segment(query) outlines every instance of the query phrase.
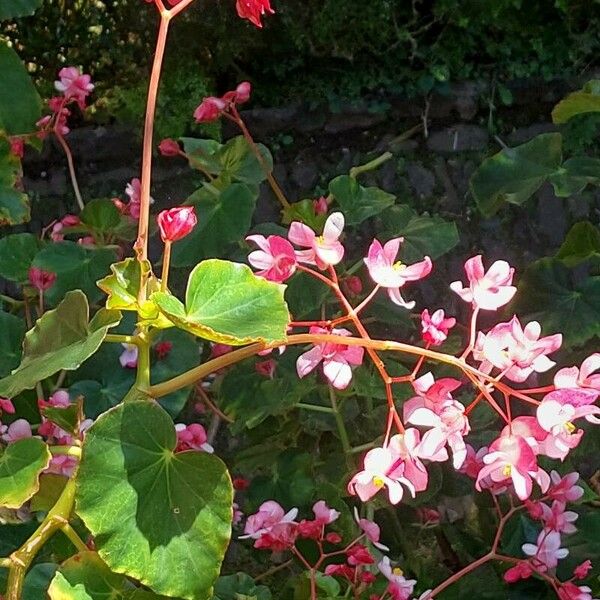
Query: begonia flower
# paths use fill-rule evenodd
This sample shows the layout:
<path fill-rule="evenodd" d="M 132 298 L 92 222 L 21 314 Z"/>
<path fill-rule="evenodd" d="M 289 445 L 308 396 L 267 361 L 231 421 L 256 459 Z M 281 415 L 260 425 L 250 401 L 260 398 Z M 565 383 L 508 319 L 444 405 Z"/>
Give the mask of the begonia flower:
<path fill-rule="evenodd" d="M 210 96 L 203 99 L 199 106 L 194 111 L 193 116 L 197 123 L 205 123 L 214 121 L 218 119 L 222 111 L 227 107 L 227 103 L 223 99 L 216 97 Z"/>
<path fill-rule="evenodd" d="M 463 287 L 462 282 L 456 281 L 450 284 L 450 289 L 456 293 L 465 301 L 471 303 L 477 308 L 487 310 L 496 310 L 510 301 L 516 292 L 516 287 L 512 286 L 514 270 L 506 261 L 497 261 L 493 263 L 487 272 L 485 272 L 481 254 L 466 260 L 465 270 L 468 280 L 468 287 Z"/>
<path fill-rule="evenodd" d="M 76 67 L 64 67 L 59 72 L 59 80 L 55 82 L 55 88 L 62 93 L 67 100 L 72 99 L 77 102 L 81 109 L 85 109 L 85 98 L 94 90 L 94 86 L 91 82 L 91 76 L 87 74 L 82 74 L 80 70 Z"/>
<path fill-rule="evenodd" d="M 377 566 L 379 570 L 389 582 L 387 590 L 393 600 L 408 600 L 412 594 L 417 580 L 409 580 L 405 578 L 401 569 L 397 567 L 392 568 L 390 560 L 387 556 L 384 556 Z"/>
<path fill-rule="evenodd" d="M 195 450 L 200 450 L 209 453 L 213 453 L 214 451 L 213 447 L 208 443 L 206 431 L 202 425 L 198 423 L 194 423 L 187 425 L 178 422 L 175 426 L 177 437 L 177 446 L 176 451 Z"/>
<path fill-rule="evenodd" d="M 554 384 L 556 388 L 564 388 L 568 389 L 581 388 L 585 388 L 598 391 L 600 394 L 600 373 L 594 373 L 600 369 L 600 353 L 594 353 L 585 359 L 582 363 L 580 368 L 574 367 L 560 369 L 554 376 Z"/>
<path fill-rule="evenodd" d="M 197 219 L 194 206 L 183 206 L 165 210 L 160 212 L 157 217 L 157 221 L 162 241 L 165 242 L 174 242 L 179 240 L 188 235 L 197 224 Z"/>
<path fill-rule="evenodd" d="M 379 285 L 387 289 L 390 299 L 397 305 L 410 309 L 414 308 L 415 302 L 406 302 L 400 292 L 400 288 L 409 282 L 421 279 L 428 275 L 432 269 L 431 259 L 426 255 L 422 261 L 410 265 L 406 265 L 396 259 L 403 238 L 395 238 L 382 245 L 376 238 L 370 245 L 367 256 L 364 260 L 372 279 Z"/>
<path fill-rule="evenodd" d="M 567 502 L 574 502 L 580 499 L 584 494 L 584 489 L 576 484 L 579 479 L 579 473 L 575 472 L 572 472 L 562 477 L 558 472 L 553 470 L 550 474 L 551 480 L 551 484 L 546 494 L 552 499 Z"/>
<path fill-rule="evenodd" d="M 576 532 L 577 530 L 573 523 L 577 520 L 579 515 L 573 511 L 567 511 L 565 502 L 554 500 L 551 507 L 543 503 L 539 503 L 542 510 L 541 520 L 543 521 L 545 528 L 561 533 L 570 534 Z"/>
<path fill-rule="evenodd" d="M 525 554 L 533 558 L 532 563 L 536 570 L 543 572 L 556 567 L 559 560 L 564 558 L 569 554 L 569 550 L 564 548 L 560 548 L 561 542 L 561 537 L 558 532 L 546 529 L 543 529 L 538 536 L 536 544 L 527 543 L 522 545 L 522 549 Z"/>
<path fill-rule="evenodd" d="M 40 292 L 45 291 L 52 287 L 56 279 L 56 274 L 36 267 L 31 267 L 28 272 L 29 282 Z"/>
<path fill-rule="evenodd" d="M 322 500 L 316 502 L 313 506 L 313 512 L 315 515 L 315 520 L 322 525 L 327 525 L 333 522 L 339 518 L 340 512 L 330 507 Z"/>
<path fill-rule="evenodd" d="M 32 437 L 32 431 L 30 423 L 24 419 L 18 419 L 7 426 L 3 425 L 0 426 L 0 439 L 7 443 L 12 443 L 22 439 Z"/>
<path fill-rule="evenodd" d="M 13 403 L 11 399 L 7 398 L 0 397 L 0 413 L 5 412 L 9 414 L 14 414 L 15 412 L 15 408 Z"/>
<path fill-rule="evenodd" d="M 587 559 L 576 567 L 573 572 L 575 578 L 580 579 L 585 579 L 589 573 L 592 568 L 592 564 L 591 560 Z"/>
<path fill-rule="evenodd" d="M 427 343 L 436 346 L 441 345 L 447 338 L 449 330 L 456 325 L 456 319 L 453 317 L 446 318 L 443 309 L 438 309 L 431 316 L 426 308 L 421 314 L 422 339 Z"/>
<path fill-rule="evenodd" d="M 377 523 L 364 518 L 360 518 L 356 507 L 354 507 L 354 517 L 359 527 L 363 532 L 371 543 L 377 548 L 384 551 L 389 551 L 389 548 L 379 542 L 381 533 L 380 528 Z"/>
<path fill-rule="evenodd" d="M 122 343 L 124 350 L 119 357 L 119 362 L 123 368 L 128 368 L 133 369 L 137 367 L 138 355 L 138 349 L 136 345 L 132 344 Z"/>
<path fill-rule="evenodd" d="M 524 561 L 520 561 L 514 566 L 508 569 L 504 574 L 503 579 L 508 583 L 515 583 L 520 580 L 525 580 L 532 576 L 533 572 L 534 572 L 528 562 Z"/>
<path fill-rule="evenodd" d="M 271 8 L 269 0 L 236 0 L 236 9 L 239 17 L 248 20 L 258 28 L 262 28 L 261 17 L 267 13 L 274 14 L 274 10 Z"/>
<path fill-rule="evenodd" d="M 175 156 L 179 155 L 181 151 L 178 143 L 176 140 L 169 138 L 165 138 L 159 143 L 158 148 L 162 156 L 169 157 Z"/>
<path fill-rule="evenodd" d="M 276 502 L 271 500 L 263 503 L 259 508 L 258 512 L 248 517 L 244 530 L 244 535 L 240 536 L 239 539 L 245 539 L 250 538 L 255 539 L 259 539 L 261 535 L 267 533 L 274 527 L 281 524 L 295 524 L 294 520 L 298 513 L 298 509 L 294 508 L 286 513 L 282 507 Z"/>
<path fill-rule="evenodd" d="M 344 255 L 344 248 L 339 240 L 344 228 L 345 220 L 342 212 L 335 212 L 328 217 L 324 225 L 323 234 L 319 237 L 308 225 L 295 221 L 290 224 L 288 238 L 293 244 L 308 249 L 295 252 L 298 262 L 314 265 L 323 270 L 330 266 L 334 266 L 341 262 Z"/>
<path fill-rule="evenodd" d="M 587 586 L 578 586 L 571 582 L 563 582 L 558 589 L 558 596 L 559 600 L 597 600 L 592 597 L 591 588 Z"/>
<path fill-rule="evenodd" d="M 246 236 L 246 240 L 254 243 L 260 248 L 248 254 L 248 261 L 255 268 L 259 270 L 256 274 L 270 281 L 281 283 L 285 281 L 294 274 L 297 266 L 296 254 L 293 247 L 289 241 L 279 236 L 271 235 L 266 238 L 261 235 Z"/>

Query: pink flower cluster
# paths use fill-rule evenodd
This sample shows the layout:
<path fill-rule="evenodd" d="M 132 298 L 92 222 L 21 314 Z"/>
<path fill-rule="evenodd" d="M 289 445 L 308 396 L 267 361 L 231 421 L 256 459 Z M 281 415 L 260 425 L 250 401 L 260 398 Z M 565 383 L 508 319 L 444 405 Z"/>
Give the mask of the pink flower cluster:
<path fill-rule="evenodd" d="M 251 84 L 246 81 L 239 83 L 236 89 L 225 93 L 222 97 L 209 96 L 204 98 L 198 107 L 194 111 L 194 118 L 197 123 L 205 123 L 217 120 L 220 116 L 238 105 L 245 103 L 250 99 L 251 91 Z"/>

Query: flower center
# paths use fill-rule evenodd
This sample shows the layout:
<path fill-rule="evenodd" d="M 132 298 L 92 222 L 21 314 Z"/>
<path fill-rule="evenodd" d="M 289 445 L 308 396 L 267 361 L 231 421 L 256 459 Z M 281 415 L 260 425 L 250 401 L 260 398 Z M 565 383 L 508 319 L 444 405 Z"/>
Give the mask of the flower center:
<path fill-rule="evenodd" d="M 505 477 L 510 477 L 511 475 L 512 469 L 511 465 L 506 465 L 503 469 L 503 471 L 502 472 Z"/>
<path fill-rule="evenodd" d="M 567 432 L 571 434 L 576 430 L 576 426 L 570 421 L 567 421 L 564 426 Z"/>
<path fill-rule="evenodd" d="M 406 269 L 407 267 L 408 266 L 404 264 L 400 261 L 395 262 L 392 267 L 394 271 L 402 271 Z"/>
<path fill-rule="evenodd" d="M 398 567 L 394 567 L 392 571 L 394 575 L 399 576 L 403 576 L 403 571 L 402 569 Z"/>
<path fill-rule="evenodd" d="M 374 485 L 378 488 L 380 489 L 384 487 L 385 483 L 383 478 L 379 476 L 374 476 L 372 480 Z"/>

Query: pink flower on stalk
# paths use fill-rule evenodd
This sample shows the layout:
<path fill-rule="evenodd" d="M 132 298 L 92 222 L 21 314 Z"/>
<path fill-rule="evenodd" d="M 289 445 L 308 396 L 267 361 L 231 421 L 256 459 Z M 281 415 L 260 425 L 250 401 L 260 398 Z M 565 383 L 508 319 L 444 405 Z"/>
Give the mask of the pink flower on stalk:
<path fill-rule="evenodd" d="M 578 586 L 571 582 L 563 582 L 558 589 L 558 596 L 559 600 L 596 600 L 592 597 L 591 590 L 588 586 Z"/>
<path fill-rule="evenodd" d="M 11 399 L 7 398 L 0 397 L 0 413 L 5 412 L 10 414 L 14 414 L 15 413 L 15 409 L 13 403 Z"/>
<path fill-rule="evenodd" d="M 56 274 L 36 267 L 31 267 L 28 272 L 28 277 L 31 284 L 40 292 L 45 291 L 52 287 L 56 279 Z"/>
<path fill-rule="evenodd" d="M 122 214 L 127 214 L 136 219 L 140 217 L 141 193 L 141 182 L 139 178 L 133 178 L 126 186 L 125 193 L 129 199 L 128 205 L 124 205 L 121 203 L 122 209 L 120 206 Z M 153 198 L 150 198 L 150 203 L 154 202 Z"/>
<path fill-rule="evenodd" d="M 542 511 L 541 519 L 544 523 L 545 528 L 561 533 L 570 534 L 576 532 L 577 530 L 573 523 L 577 520 L 579 515 L 573 511 L 566 511 L 566 506 L 565 502 L 554 500 L 551 507 L 546 504 L 540 503 Z"/>
<path fill-rule="evenodd" d="M 432 345 L 437 346 L 441 345 L 447 338 L 449 330 L 456 325 L 456 319 L 452 317 L 445 318 L 445 314 L 443 309 L 438 309 L 431 316 L 426 308 L 421 314 L 422 337 L 425 342 Z"/>
<path fill-rule="evenodd" d="M 522 549 L 524 553 L 532 558 L 532 565 L 538 572 L 544 572 L 557 566 L 559 560 L 565 558 L 569 553 L 568 549 L 560 548 L 561 541 L 561 537 L 558 532 L 546 529 L 543 529 L 538 536 L 536 544 L 527 543 L 522 545 Z"/>
<path fill-rule="evenodd" d="M 297 524 L 294 520 L 298 513 L 298 509 L 294 508 L 286 513 L 282 507 L 276 502 L 271 500 L 263 503 L 259 508 L 258 512 L 248 517 L 244 530 L 244 535 L 238 538 L 243 539 L 251 538 L 256 540 L 260 538 L 263 534 L 267 533 L 275 527 L 284 524 Z"/>
<path fill-rule="evenodd" d="M 157 217 L 157 221 L 162 241 L 165 242 L 174 242 L 179 240 L 188 235 L 197 224 L 197 219 L 194 206 L 181 206 L 170 209 L 161 211 Z"/>
<path fill-rule="evenodd" d="M 213 453 L 214 451 L 213 447 L 207 442 L 207 436 L 206 431 L 202 425 L 198 423 L 194 423 L 187 425 L 178 422 L 175 426 L 177 437 L 177 452 L 188 450 L 197 450 L 209 453 Z"/>
<path fill-rule="evenodd" d="M 600 353 L 594 353 L 585 359 L 582 363 L 580 368 L 574 367 L 560 369 L 554 376 L 554 384 L 556 388 L 572 389 L 579 388 L 585 388 L 598 391 L 600 394 L 600 373 L 593 374 L 600 369 Z"/>
<path fill-rule="evenodd" d="M 223 99 L 216 97 L 210 96 L 203 99 L 199 106 L 195 110 L 193 114 L 194 118 L 197 123 L 205 123 L 217 120 L 220 116 L 222 111 L 227 107 L 227 103 Z"/>
<path fill-rule="evenodd" d="M 398 454 L 387 448 L 374 448 L 365 454 L 363 470 L 354 475 L 348 485 L 348 492 L 353 495 L 358 495 L 363 502 L 368 500 L 379 492 L 382 488 L 387 488 L 389 499 L 392 504 L 397 504 L 401 501 L 404 492 L 401 484 L 405 485 L 413 497 L 415 496 L 415 488 L 412 482 L 404 477 L 404 463 Z"/>
<path fill-rule="evenodd" d="M 590 396 L 587 390 L 566 389 L 568 390 L 556 390 L 546 395 L 536 409 L 536 416 L 541 428 L 555 436 L 576 433 L 576 426 L 572 423 L 575 419 L 583 417 L 589 422 L 600 425 L 600 420 L 594 415 L 600 415 L 600 408 L 591 404 L 596 399 L 594 395 Z"/>
<path fill-rule="evenodd" d="M 342 212 L 335 212 L 328 217 L 324 225 L 323 234 L 319 236 L 309 227 L 302 223 L 295 221 L 290 224 L 288 238 L 293 244 L 308 249 L 295 252 L 298 262 L 314 265 L 323 270 L 330 266 L 334 266 L 341 262 L 344 255 L 344 246 L 338 241 L 343 231 L 345 220 Z"/>
<path fill-rule="evenodd" d="M 531 495 L 533 484 L 531 480 L 535 479 L 543 492 L 547 491 L 550 481 L 549 476 L 538 467 L 535 454 L 525 439 L 517 435 L 503 434 L 490 445 L 488 453 L 483 459 L 485 466 L 480 470 L 476 482 L 476 489 L 481 490 L 483 481 L 489 477 L 492 483 L 499 484 L 512 483 L 519 499 L 526 500 Z"/>
<path fill-rule="evenodd" d="M 473 479 L 477 479 L 479 473 L 485 464 L 482 459 L 488 454 L 488 447 L 484 446 L 477 451 L 469 444 L 466 444 L 466 457 L 464 462 L 459 471 L 464 474 Z"/>
<path fill-rule="evenodd" d="M 450 289 L 459 295 L 464 301 L 472 303 L 474 307 L 486 310 L 496 310 L 510 301 L 516 292 L 516 287 L 512 286 L 514 270 L 506 261 L 497 261 L 493 263 L 487 272 L 485 272 L 481 254 L 467 260 L 464 267 L 469 282 L 468 287 L 463 287 L 462 282 L 456 281 L 450 284 Z"/>
<path fill-rule="evenodd" d="M 270 281 L 281 283 L 285 281 L 295 273 L 297 262 L 294 249 L 290 242 L 279 236 L 272 235 L 266 238 L 261 235 L 253 235 L 245 237 L 247 241 L 253 242 L 260 248 L 248 254 L 248 261 L 255 269 L 260 269 L 256 274 Z"/>
<path fill-rule="evenodd" d="M 63 231 L 65 227 L 74 227 L 80 225 L 81 221 L 76 215 L 67 214 L 61 220 L 53 224 L 50 236 L 51 240 L 56 242 L 64 240 L 64 235 Z"/>
<path fill-rule="evenodd" d="M 315 521 L 322 525 L 326 525 L 330 524 L 339 518 L 340 512 L 336 510 L 331 508 L 322 500 L 316 502 L 313 506 L 313 512 L 315 515 Z"/>
<path fill-rule="evenodd" d="M 136 345 L 132 344 L 122 343 L 124 350 L 119 357 L 119 361 L 122 367 L 125 368 L 133 369 L 137 367 L 138 355 L 138 349 Z"/>
<path fill-rule="evenodd" d="M 412 310 L 416 302 L 406 302 L 401 295 L 400 288 L 409 282 L 421 279 L 428 275 L 432 269 L 431 259 L 427 256 L 421 261 L 409 266 L 395 260 L 404 238 L 395 238 L 386 242 L 384 246 L 376 239 L 370 245 L 367 256 L 364 260 L 372 279 L 379 285 L 387 289 L 389 297 L 396 304 Z"/>
<path fill-rule="evenodd" d="M 271 8 L 269 0 L 236 0 L 236 9 L 239 17 L 248 20 L 258 28 L 262 28 L 261 17 L 266 13 L 274 14 L 274 10 Z"/>
<path fill-rule="evenodd" d="M 518 382 L 523 382 L 534 372 L 542 373 L 556 365 L 546 355 L 558 350 L 562 343 L 562 333 L 540 338 L 541 328 L 540 324 L 535 321 L 530 322 L 523 328 L 518 318 L 514 316 L 510 322 L 497 324 L 484 336 L 481 351 L 483 358 L 481 369 L 488 372 L 493 366 L 501 370 L 508 379 Z"/>
<path fill-rule="evenodd" d="M 575 568 L 573 572 L 575 578 L 580 579 L 584 579 L 588 576 L 589 572 L 592 568 L 592 564 L 591 560 L 587 559 L 582 563 Z"/>
<path fill-rule="evenodd" d="M 78 68 L 74 67 L 65 67 L 59 71 L 59 81 L 55 81 L 55 88 L 64 95 L 67 100 L 72 99 L 76 101 L 82 110 L 85 109 L 85 98 L 93 91 L 95 86 L 91 82 L 91 77 L 87 74 L 82 74 Z"/>
<path fill-rule="evenodd" d="M 176 140 L 169 138 L 165 138 L 159 143 L 158 148 L 162 156 L 171 157 L 179 155 L 181 152 L 180 146 Z"/>
<path fill-rule="evenodd" d="M 250 82 L 244 81 L 237 85 L 235 90 L 226 92 L 221 99 L 224 101 L 231 104 L 241 104 L 247 102 L 250 98 L 252 88 Z"/>
<path fill-rule="evenodd" d="M 12 443 L 22 439 L 32 437 L 32 431 L 30 423 L 24 419 L 17 419 L 8 426 L 0 425 L 0 439 L 7 443 Z"/>
<path fill-rule="evenodd" d="M 296 363 L 297 373 L 301 379 L 311 372 L 322 362 L 324 375 L 335 388 L 344 389 L 350 384 L 352 376 L 352 366 L 357 366 L 362 363 L 364 355 L 364 348 L 357 346 L 349 346 L 328 342 L 318 344 L 308 351 L 299 356 Z M 331 334 L 343 336 L 352 336 L 351 332 L 345 329 L 335 329 L 329 330 L 313 325 L 309 330 L 310 334 Z"/>
<path fill-rule="evenodd" d="M 393 600 L 408 600 L 412 593 L 416 584 L 416 580 L 407 580 L 403 575 L 403 571 L 397 567 L 392 568 L 390 560 L 387 556 L 384 556 L 377 566 L 382 575 L 389 581 L 389 584 L 387 590 Z"/>
<path fill-rule="evenodd" d="M 533 575 L 533 570 L 527 561 L 521 561 L 514 566 L 508 569 L 504 574 L 504 580 L 508 583 L 515 583 L 521 580 L 527 579 Z"/>
<path fill-rule="evenodd" d="M 579 479 L 579 473 L 575 472 L 571 472 L 563 477 L 556 471 L 552 470 L 550 474 L 551 480 L 551 484 L 547 492 L 548 496 L 552 499 L 567 502 L 574 502 L 581 498 L 584 494 L 584 489 L 576 484 Z"/>
<path fill-rule="evenodd" d="M 380 528 L 375 522 L 359 517 L 358 511 L 356 507 L 354 507 L 354 517 L 356 522 L 367 538 L 375 547 L 383 551 L 389 551 L 389 548 L 379 542 L 381 533 Z"/>

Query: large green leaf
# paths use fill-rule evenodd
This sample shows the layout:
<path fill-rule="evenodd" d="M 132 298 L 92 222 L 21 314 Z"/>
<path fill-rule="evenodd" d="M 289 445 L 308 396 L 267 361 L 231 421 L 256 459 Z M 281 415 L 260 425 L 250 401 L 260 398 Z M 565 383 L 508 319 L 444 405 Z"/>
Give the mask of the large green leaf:
<path fill-rule="evenodd" d="M 25 335 L 25 325 L 24 320 L 14 315 L 0 311 L 0 348 L 2 349 L 0 353 L 0 377 L 3 377 L 11 372 L 11 370 L 18 366 L 20 362 L 22 341 Z"/>
<path fill-rule="evenodd" d="M 213 583 L 217 578 L 231 532 L 233 490 L 225 465 L 214 455 L 193 451 L 175 453 L 176 435 L 172 421 L 166 412 L 153 402 L 134 401 L 122 404 L 101 415 L 86 434 L 77 482 L 76 511 L 94 536 L 99 554 L 112 570 L 135 578 L 156 592 L 171 596 L 200 600 L 211 598 Z"/>
<path fill-rule="evenodd" d="M 174 245 L 172 255 L 172 264 L 177 267 L 196 265 L 202 259 L 221 256 L 229 246 L 242 240 L 250 228 L 258 194 L 258 188 L 254 185 L 247 185 L 243 183 L 233 183 L 220 179 L 200 188 L 187 199 L 185 203 L 195 206 L 198 217 L 198 224 L 189 235 Z"/>
<path fill-rule="evenodd" d="M 394 204 L 394 196 L 377 187 L 363 187 L 357 182 L 355 178 L 345 175 L 341 175 L 332 180 L 329 185 L 329 191 L 333 195 L 345 217 L 346 221 L 349 225 L 357 225 L 369 218 L 379 214 L 384 210 Z"/>
<path fill-rule="evenodd" d="M 563 197 L 567 198 L 583 191 L 588 184 L 598 185 L 600 182 L 600 159 L 584 156 L 572 158 L 564 162 L 557 172 L 550 176 L 550 180 L 558 197 Z"/>
<path fill-rule="evenodd" d="M 17 282 L 26 282 L 28 279 L 28 271 L 32 263 L 33 259 L 41 247 L 41 243 L 37 237 L 30 233 L 18 233 L 16 234 L 10 234 L 0 239 L 0 275 L 6 279 Z"/>
<path fill-rule="evenodd" d="M 56 309 L 46 312 L 33 328 L 25 336 L 21 363 L 10 375 L 0 380 L 0 396 L 13 397 L 23 390 L 35 387 L 36 383 L 62 370 L 73 370 L 96 351 L 104 339 L 109 328 L 115 326 L 120 320 L 120 312 L 101 309 L 90 322 L 87 298 L 80 290 L 68 293 Z"/>
<path fill-rule="evenodd" d="M 400 258 L 408 263 L 420 260 L 427 255 L 434 260 L 449 251 L 457 245 L 459 241 L 458 231 L 455 223 L 447 221 L 438 216 L 418 215 L 407 205 L 397 205 L 384 212 L 381 219 L 383 229 L 389 237 L 404 237 L 400 252 Z"/>
<path fill-rule="evenodd" d="M 495 155 L 485 160 L 472 176 L 470 182 L 471 190 L 481 212 L 487 216 L 494 214 L 505 202 L 521 205 L 535 193 L 547 179 L 551 175 L 559 168 L 562 160 L 562 136 L 558 133 L 540 134 L 528 142 L 514 148 L 505 148 Z"/>
<path fill-rule="evenodd" d="M 236 136 L 223 145 L 213 140 L 205 140 L 190 138 L 181 138 L 185 151 L 188 156 L 191 166 L 212 174 L 249 184 L 257 185 L 266 179 L 266 173 L 246 139 L 242 136 Z M 255 144 L 258 149 L 269 172 L 273 169 L 273 160 L 268 148 L 261 144 Z"/>
<path fill-rule="evenodd" d="M 31 437 L 19 440 L 9 445 L 2 451 L 0 449 L 0 507 L 18 508 L 36 493 L 39 488 L 39 477 L 42 471 L 47 468 L 51 459 L 51 455 L 47 446 L 41 439 Z"/>
<path fill-rule="evenodd" d="M 118 227 L 121 221 L 121 214 L 113 201 L 109 199 L 94 199 L 85 205 L 79 216 L 83 224 L 99 232 L 108 232 L 113 230 Z"/>
<path fill-rule="evenodd" d="M 56 305 L 65 295 L 70 290 L 81 289 L 92 303 L 98 301 L 102 295 L 95 282 L 108 273 L 111 265 L 117 258 L 116 252 L 109 248 L 91 248 L 69 241 L 50 244 L 42 249 L 36 256 L 33 262 L 34 266 L 56 274 L 56 280 L 50 289 L 45 292 L 44 297 L 50 305 Z"/>
<path fill-rule="evenodd" d="M 41 110 L 41 100 L 25 67 L 14 50 L 5 43 L 0 40 L 0 80 L 2 84 L 0 88 L 0 129 L 5 131 L 9 135 L 27 134 L 36 131 L 35 123 L 40 118 Z M 6 0 L 2 0 L 1 6 L 6 5 Z"/>
<path fill-rule="evenodd" d="M 600 232 L 599 228 L 588 221 L 583 221 L 573 225 L 556 255 L 566 266 L 572 267 L 586 260 L 593 259 L 597 261 L 600 259 Z"/>
<path fill-rule="evenodd" d="M 213 600 L 238 600 L 242 599 L 265 600 L 271 600 L 272 596 L 270 590 L 266 586 L 256 584 L 253 578 L 245 573 L 240 572 L 235 574 L 219 577 L 215 585 Z"/>
<path fill-rule="evenodd" d="M 0 21 L 31 15 L 41 6 L 43 0 L 3 0 L 0 6 Z"/>
<path fill-rule="evenodd" d="M 195 267 L 191 273 L 187 285 L 185 306 L 175 297 L 166 293 L 156 292 L 152 298 L 166 317 L 178 327 L 206 339 L 217 342 L 238 345 L 259 341 L 268 342 L 285 339 L 289 315 L 283 296 L 284 286 L 269 282 L 254 275 L 248 266 L 223 260 L 212 259 L 204 261 Z"/>
<path fill-rule="evenodd" d="M 50 583 L 59 565 L 52 563 L 37 563 L 27 573 L 23 587 L 22 600 L 47 600 L 47 591 Z"/>
<path fill-rule="evenodd" d="M 559 260 L 554 258 L 544 258 L 533 263 L 526 271 L 519 282 L 518 291 L 512 306 L 515 312 L 527 320 L 538 320 L 547 333 L 561 332 L 564 337 L 564 344 L 568 346 L 576 346 L 584 343 L 600 333 L 600 276 L 588 277 L 581 283 L 577 283 L 573 273 Z"/>
<path fill-rule="evenodd" d="M 600 112 L 600 80 L 592 80 L 585 85 L 582 90 L 577 91 L 570 94 L 555 106 L 552 112 L 552 118 L 554 123 L 559 124 L 565 123 L 576 115 L 586 114 L 596 112 Z"/>
<path fill-rule="evenodd" d="M 0 135 L 0 225 L 14 225 L 26 223 L 30 220 L 30 207 L 28 197 L 18 187 L 18 183 L 21 178 L 21 166 L 20 159 L 10 152 L 10 143 L 4 136 Z M 2 109 L 1 102 L 3 90 L 5 85 L 3 80 L 0 90 L 0 119 Z M 1 70 L 1 50 L 0 52 L 0 68 Z M 0 81 L 2 81 L 2 75 L 0 70 Z M 0 42 L 0 50 L 2 46 L 2 42 Z M 0 120 L 0 130 L 2 125 Z"/>

